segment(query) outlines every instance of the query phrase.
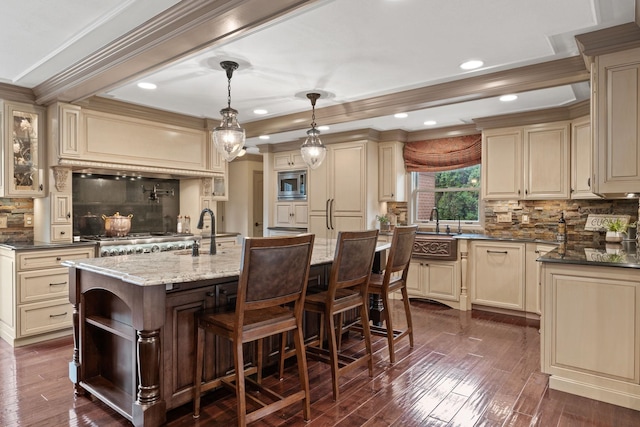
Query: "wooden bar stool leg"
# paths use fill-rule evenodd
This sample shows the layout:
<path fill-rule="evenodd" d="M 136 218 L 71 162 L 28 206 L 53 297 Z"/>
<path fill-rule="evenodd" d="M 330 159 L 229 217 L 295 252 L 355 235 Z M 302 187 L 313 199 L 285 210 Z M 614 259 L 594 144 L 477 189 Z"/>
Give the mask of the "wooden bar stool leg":
<path fill-rule="evenodd" d="M 414 342 L 413 329 L 411 313 L 410 302 L 408 295 L 408 291 L 404 285 L 401 289 L 407 323 L 407 327 L 409 335 L 410 348 L 414 348 Z"/>
<path fill-rule="evenodd" d="M 340 352 L 341 350 L 342 335 L 343 325 L 343 314 L 342 312 L 338 314 L 338 322 L 336 331 L 337 337 L 337 351 Z"/>
<path fill-rule="evenodd" d="M 386 333 L 388 344 L 390 363 L 395 363 L 394 335 L 393 323 L 392 318 L 390 311 L 390 305 L 388 292 L 382 292 L 381 296 L 383 304 L 383 316 L 385 324 L 386 329 Z"/>
<path fill-rule="evenodd" d="M 264 339 L 260 339 L 258 340 L 257 341 L 257 358 L 256 362 L 257 370 L 257 376 L 256 383 L 261 384 L 262 380 L 262 376 L 263 354 L 263 347 Z"/>
<path fill-rule="evenodd" d="M 294 334 L 294 338 L 299 378 L 301 387 L 305 392 L 305 398 L 303 401 L 303 416 L 305 421 L 309 421 L 311 416 L 310 407 L 310 398 L 309 383 L 307 361 L 305 352 L 304 339 L 302 328 L 300 326 Z"/>
<path fill-rule="evenodd" d="M 368 314 L 368 306 L 366 302 L 360 307 L 365 343 L 366 353 L 367 351 L 368 363 L 369 377 L 373 377 L 373 362 L 371 336 Z M 365 293 L 365 299 L 367 296 Z"/>
<path fill-rule="evenodd" d="M 282 382 L 284 376 L 285 354 L 286 349 L 287 333 L 283 332 L 281 335 L 280 355 L 279 366 L 279 378 Z"/>
<path fill-rule="evenodd" d="M 238 426 L 246 426 L 246 405 L 245 386 L 243 352 L 243 346 L 241 340 L 234 340 L 234 359 L 236 370 L 235 374 L 237 406 Z"/>
<path fill-rule="evenodd" d="M 338 381 L 338 372 L 339 366 L 338 362 L 337 345 L 335 333 L 335 322 L 333 314 L 326 314 L 325 317 L 327 323 L 326 328 L 329 333 L 328 338 L 327 336 L 330 356 L 330 360 L 329 363 L 331 367 L 332 380 L 333 394 L 333 400 L 336 402 L 339 396 Z"/>
<path fill-rule="evenodd" d="M 193 417 L 196 418 L 200 417 L 201 388 L 203 368 L 204 338 L 204 330 L 196 325 L 196 353 L 194 391 L 194 412 Z"/>

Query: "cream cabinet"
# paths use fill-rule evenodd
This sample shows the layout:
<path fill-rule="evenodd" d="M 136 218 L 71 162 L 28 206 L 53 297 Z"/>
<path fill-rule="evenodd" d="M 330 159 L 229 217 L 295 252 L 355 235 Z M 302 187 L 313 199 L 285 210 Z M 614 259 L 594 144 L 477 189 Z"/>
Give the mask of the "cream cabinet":
<path fill-rule="evenodd" d="M 551 263 L 543 263 L 543 307 L 541 346 L 542 372 L 550 374 L 549 387 L 555 389 L 634 409 L 640 411 L 640 308 L 640 278 L 635 269 Z"/>
<path fill-rule="evenodd" d="M 404 144 L 400 142 L 385 142 L 379 144 L 378 179 L 379 201 L 406 201 L 405 180 L 406 175 L 403 154 L 403 150 Z"/>
<path fill-rule="evenodd" d="M 48 133 L 49 137 L 49 165 L 57 165 L 59 157 L 72 158 L 80 157 L 82 144 L 81 122 L 82 118 L 81 111 L 81 107 L 64 103 L 54 103 L 48 107 L 47 112 Z"/>
<path fill-rule="evenodd" d="M 71 333 L 73 311 L 69 299 L 69 279 L 68 268 L 61 265 L 64 260 L 90 258 L 95 256 L 95 246 L 78 246 L 72 247 L 24 251 L 18 251 L 7 249 L 0 249 L 0 297 L 0 336 L 12 346 L 24 345 L 66 335 Z"/>
<path fill-rule="evenodd" d="M 491 129 L 483 132 L 482 151 L 482 198 L 487 199 L 506 199 L 510 200 L 525 199 L 531 200 L 568 199 L 570 194 L 570 157 L 569 122 L 555 122 L 553 123 L 501 129 Z"/>
<path fill-rule="evenodd" d="M 471 247 L 470 263 L 471 273 L 471 303 L 480 305 L 521 311 L 525 311 L 525 243 L 519 243 L 489 241 L 473 241 Z"/>
<path fill-rule="evenodd" d="M 334 237 L 340 230 L 361 230 L 373 227 L 375 213 L 380 211 L 377 201 L 377 148 L 372 143 L 364 141 L 328 145 L 326 158 L 320 167 L 310 170 L 308 176 L 308 191 L 309 231 L 321 237 Z"/>
<path fill-rule="evenodd" d="M 593 143 L 590 117 L 586 116 L 571 122 L 571 199 L 587 199 L 600 198 L 593 191 Z"/>
<path fill-rule="evenodd" d="M 2 102 L 2 142 L 1 146 L 3 163 L 0 175 L 0 197 L 43 197 L 45 193 L 45 178 L 43 166 L 46 162 L 44 156 L 46 143 L 45 126 L 45 109 L 30 104 Z"/>
<path fill-rule="evenodd" d="M 407 289 L 409 297 L 430 299 L 443 302 L 448 305 L 453 301 L 459 301 L 460 290 L 459 269 L 459 262 L 449 262 L 425 260 L 421 260 L 414 258 L 411 262 L 408 273 L 407 280 Z"/>
<path fill-rule="evenodd" d="M 276 170 L 285 170 L 306 169 L 307 165 L 305 164 L 301 154 L 299 150 L 277 153 L 273 155 L 274 160 L 273 169 Z"/>
<path fill-rule="evenodd" d="M 640 48 L 636 48 L 597 56 L 592 69 L 592 95 L 594 127 L 595 145 L 595 193 L 622 196 L 628 193 L 637 193 L 640 182 Z"/>
<path fill-rule="evenodd" d="M 541 280 L 541 272 L 542 264 L 536 260 L 557 247 L 552 244 L 530 243 L 526 243 L 525 287 L 525 312 L 541 315 L 542 311 Z"/>
<path fill-rule="evenodd" d="M 306 228 L 308 224 L 308 210 L 307 203 L 287 202 L 275 202 L 275 226 L 280 227 L 301 227 Z"/>

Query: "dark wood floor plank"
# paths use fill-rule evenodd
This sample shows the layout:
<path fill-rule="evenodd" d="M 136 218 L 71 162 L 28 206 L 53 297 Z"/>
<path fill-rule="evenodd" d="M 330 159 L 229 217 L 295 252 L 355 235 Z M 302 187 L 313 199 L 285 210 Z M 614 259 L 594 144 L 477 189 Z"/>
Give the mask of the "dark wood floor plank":
<path fill-rule="evenodd" d="M 256 426 L 394 426 L 481 427 L 514 426 L 566 427 L 581 426 L 614 427 L 640 427 L 640 412 L 549 389 L 547 377 L 540 372 L 539 334 L 537 325 L 521 318 L 481 311 L 463 312 L 435 304 L 413 301 L 412 307 L 415 330 L 415 348 L 410 348 L 406 339 L 396 347 L 396 363 L 390 365 L 386 341 L 378 337 L 374 339 L 374 377 L 369 379 L 366 369 L 353 371 L 340 380 L 341 398 L 335 403 L 331 396 L 330 370 L 326 364 L 310 360 L 308 364 L 311 391 L 312 419 L 308 424 L 303 419 L 300 405 L 294 405 L 255 423 Z M 69 337 L 14 349 L 2 341 L 0 347 L 0 427 L 47 426 L 130 427 L 129 422 L 102 403 L 86 397 L 74 397 L 72 384 L 68 379 L 68 366 L 72 350 L 72 341 Z M 203 408 L 199 420 L 193 420 L 191 404 L 169 411 L 167 427 L 235 425 L 236 398 L 227 391 L 216 391 L 203 397 Z M 283 382 L 274 376 L 265 376 L 264 383 L 286 394 L 298 388 L 296 367 L 290 359 Z M 363 342 L 357 334 L 351 333 L 342 344 L 344 354 L 363 354 Z M 404 326 L 403 312 L 394 309 L 393 318 L 399 327 Z"/>

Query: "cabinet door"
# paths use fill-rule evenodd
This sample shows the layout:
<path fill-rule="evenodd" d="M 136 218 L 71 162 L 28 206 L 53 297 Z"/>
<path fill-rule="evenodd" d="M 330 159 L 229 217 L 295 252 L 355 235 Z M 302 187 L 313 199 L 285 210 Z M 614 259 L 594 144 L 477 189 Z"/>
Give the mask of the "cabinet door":
<path fill-rule="evenodd" d="M 637 192 L 640 181 L 640 107 L 640 47 L 596 57 L 597 69 L 595 82 L 596 102 L 595 114 L 596 126 L 596 187 L 594 192 L 601 194 L 624 194 Z"/>
<path fill-rule="evenodd" d="M 427 279 L 425 282 L 426 286 L 424 295 L 431 298 L 447 300 L 458 301 L 460 288 L 457 271 L 458 267 L 457 263 L 447 263 L 429 262 L 426 267 Z"/>
<path fill-rule="evenodd" d="M 569 167 L 570 163 L 569 152 L 569 122 L 559 122 L 543 125 L 529 126 L 524 129 L 524 198 L 529 199 L 569 199 Z"/>
<path fill-rule="evenodd" d="M 44 193 L 44 176 L 42 162 L 43 162 L 42 153 L 45 142 L 44 123 L 44 109 L 28 104 L 17 104 L 5 103 L 4 108 L 4 142 L 5 164 L 3 168 L 3 188 L 0 188 L 0 195 L 7 197 L 42 197 Z"/>
<path fill-rule="evenodd" d="M 482 198 L 487 199 L 522 199 L 521 191 L 522 185 L 522 131 L 519 127 L 511 129 L 497 129 L 483 132 L 482 141 Z"/>
<path fill-rule="evenodd" d="M 306 227 L 308 224 L 308 208 L 306 203 L 293 203 L 292 207 L 293 221 L 292 225 L 296 227 Z"/>
<path fill-rule="evenodd" d="M 379 144 L 379 165 L 378 169 L 379 185 L 379 201 L 405 201 L 405 174 L 404 163 L 402 154 L 403 144 L 399 142 L 388 142 Z"/>
<path fill-rule="evenodd" d="M 284 170 L 291 169 L 293 166 L 290 153 L 280 153 L 278 154 L 274 154 L 274 170 Z"/>
<path fill-rule="evenodd" d="M 361 143 L 347 143 L 331 148 L 329 155 L 330 159 L 330 169 L 331 173 L 329 177 L 330 183 L 331 193 L 333 201 L 332 212 L 334 216 L 351 215 L 364 215 L 366 210 L 365 205 L 365 174 L 366 170 L 365 161 L 365 145 Z"/>
<path fill-rule="evenodd" d="M 70 194 L 53 194 L 53 192 L 51 196 L 52 212 L 52 224 L 59 224 L 66 225 L 71 224 L 71 210 L 72 206 Z"/>
<path fill-rule="evenodd" d="M 555 245 L 550 245 L 531 243 L 526 243 L 526 261 L 525 272 L 526 276 L 525 283 L 525 311 L 532 313 L 541 314 L 542 310 L 541 289 L 541 279 L 540 274 L 542 264 L 536 260 L 555 248 Z"/>
<path fill-rule="evenodd" d="M 573 121 L 571 127 L 571 199 L 585 199 L 600 198 L 592 190 L 593 162 L 593 145 L 591 129 L 591 121 L 589 116 Z"/>
<path fill-rule="evenodd" d="M 293 220 L 292 217 L 293 216 L 292 205 L 291 203 L 275 203 L 275 226 L 290 226 Z"/>
<path fill-rule="evenodd" d="M 495 243 L 473 242 L 473 251 L 472 267 L 473 271 L 471 295 L 473 303 L 490 306 L 519 310 L 524 310 L 525 254 L 524 244 L 516 243 L 509 244 L 505 243 Z"/>
<path fill-rule="evenodd" d="M 407 283 L 406 283 L 408 295 L 411 297 L 424 297 L 426 292 L 425 291 L 425 286 L 423 276 L 425 276 L 424 269 L 424 263 L 416 260 L 412 260 L 410 264 L 409 270 L 407 276 Z"/>

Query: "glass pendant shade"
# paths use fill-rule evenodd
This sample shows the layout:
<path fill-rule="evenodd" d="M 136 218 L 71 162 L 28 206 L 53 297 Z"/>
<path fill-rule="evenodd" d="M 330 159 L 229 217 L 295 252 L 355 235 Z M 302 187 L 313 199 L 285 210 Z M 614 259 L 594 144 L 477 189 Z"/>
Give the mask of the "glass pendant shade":
<path fill-rule="evenodd" d="M 236 158 L 244 146 L 245 140 L 245 130 L 241 128 L 237 120 L 237 111 L 232 108 L 223 108 L 220 112 L 222 116 L 221 124 L 212 131 L 212 136 L 215 147 L 221 153 L 225 160 L 229 162 Z"/>
<path fill-rule="evenodd" d="M 315 169 L 319 167 L 325 158 L 326 154 L 326 148 L 322 143 L 319 137 L 320 132 L 314 127 L 306 132 L 308 136 L 300 149 L 303 160 L 311 169 Z"/>
<path fill-rule="evenodd" d="M 312 109 L 312 118 L 311 129 L 307 131 L 307 138 L 300 148 L 302 158 L 310 169 L 317 169 L 322 163 L 326 155 L 326 148 L 322 143 L 319 137 L 320 133 L 316 128 L 315 117 L 315 106 L 316 100 L 321 96 L 317 93 L 308 93 L 307 98 L 311 101 Z"/>

